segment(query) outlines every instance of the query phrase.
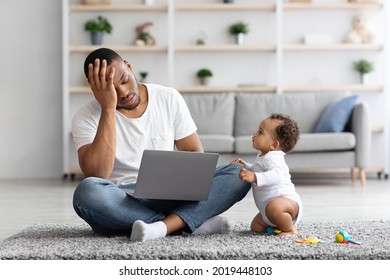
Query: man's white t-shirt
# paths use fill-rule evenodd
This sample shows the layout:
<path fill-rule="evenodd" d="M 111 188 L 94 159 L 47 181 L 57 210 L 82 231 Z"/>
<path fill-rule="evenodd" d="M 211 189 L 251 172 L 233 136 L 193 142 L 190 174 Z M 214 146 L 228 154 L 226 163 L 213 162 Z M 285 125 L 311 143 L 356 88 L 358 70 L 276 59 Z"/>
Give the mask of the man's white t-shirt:
<path fill-rule="evenodd" d="M 135 183 L 136 181 L 143 151 L 146 149 L 163 150 L 174 150 L 174 140 L 179 140 L 193 134 L 197 129 L 186 104 L 180 93 L 175 89 L 153 84 L 146 84 L 148 95 L 148 105 L 143 115 L 138 118 L 129 118 L 117 111 L 116 114 L 116 155 L 114 167 L 110 178 L 115 184 L 119 184 Z M 94 98 L 79 110 L 73 118 L 72 125 L 72 132 L 75 145 L 77 150 L 83 146 L 92 143 L 95 137 L 101 114 L 101 106 Z"/>

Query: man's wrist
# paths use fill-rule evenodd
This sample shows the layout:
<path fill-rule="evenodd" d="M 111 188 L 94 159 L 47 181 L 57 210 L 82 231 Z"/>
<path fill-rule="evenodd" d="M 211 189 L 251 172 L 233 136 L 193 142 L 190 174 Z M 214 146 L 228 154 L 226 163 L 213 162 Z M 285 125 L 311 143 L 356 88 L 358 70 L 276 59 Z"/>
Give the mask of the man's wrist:
<path fill-rule="evenodd" d="M 116 113 L 116 107 L 102 107 L 102 113 L 107 113 L 111 114 L 112 113 Z"/>

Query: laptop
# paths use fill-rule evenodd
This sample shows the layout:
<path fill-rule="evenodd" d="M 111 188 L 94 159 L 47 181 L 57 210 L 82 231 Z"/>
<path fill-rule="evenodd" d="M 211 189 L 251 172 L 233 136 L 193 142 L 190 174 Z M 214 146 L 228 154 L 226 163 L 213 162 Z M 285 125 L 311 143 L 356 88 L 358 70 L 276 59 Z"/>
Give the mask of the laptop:
<path fill-rule="evenodd" d="M 219 155 L 216 153 L 205 153 L 174 151 L 150 150 L 144 150 L 134 193 L 134 197 L 139 198 L 177 200 L 185 200 L 196 201 L 207 200 L 209 194 Z"/>

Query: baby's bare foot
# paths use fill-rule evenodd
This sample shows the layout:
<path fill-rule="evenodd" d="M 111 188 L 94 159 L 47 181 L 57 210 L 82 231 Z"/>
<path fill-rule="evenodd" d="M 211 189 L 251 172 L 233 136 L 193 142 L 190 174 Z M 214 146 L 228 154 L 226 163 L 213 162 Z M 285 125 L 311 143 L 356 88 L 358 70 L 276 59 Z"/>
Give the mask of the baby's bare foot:
<path fill-rule="evenodd" d="M 294 236 L 298 235 L 297 227 L 294 224 L 293 227 L 291 231 L 287 232 L 283 232 L 283 231 L 278 234 L 280 236 Z"/>
<path fill-rule="evenodd" d="M 281 232 L 277 235 L 280 236 L 296 236 L 299 234 L 296 232 Z"/>

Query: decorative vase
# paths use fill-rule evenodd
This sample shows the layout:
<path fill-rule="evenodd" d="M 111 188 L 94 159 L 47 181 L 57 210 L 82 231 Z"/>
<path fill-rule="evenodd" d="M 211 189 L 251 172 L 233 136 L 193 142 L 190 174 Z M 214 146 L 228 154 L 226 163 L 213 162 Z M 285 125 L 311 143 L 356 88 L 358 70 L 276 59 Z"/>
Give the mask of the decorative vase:
<path fill-rule="evenodd" d="M 240 34 L 236 34 L 235 37 L 236 40 L 236 44 L 241 45 L 244 43 L 245 34 L 243 33 L 238 33 Z"/>
<path fill-rule="evenodd" d="M 99 32 L 95 33 L 91 32 L 91 41 L 92 45 L 102 45 L 103 41 L 103 32 Z"/>
<path fill-rule="evenodd" d="M 199 77 L 199 81 L 202 86 L 207 86 L 209 83 L 210 77 Z"/>
<path fill-rule="evenodd" d="M 369 75 L 367 74 L 360 74 L 360 76 L 361 84 L 366 85 L 369 83 Z"/>
<path fill-rule="evenodd" d="M 234 3 L 234 0 L 223 0 L 223 3 Z"/>

